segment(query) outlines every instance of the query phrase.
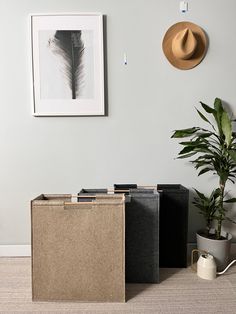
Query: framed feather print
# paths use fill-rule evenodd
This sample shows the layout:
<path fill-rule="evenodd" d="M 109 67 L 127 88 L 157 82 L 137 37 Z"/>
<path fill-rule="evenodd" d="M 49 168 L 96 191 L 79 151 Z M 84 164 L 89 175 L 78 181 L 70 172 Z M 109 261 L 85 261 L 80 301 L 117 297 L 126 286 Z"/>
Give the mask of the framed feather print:
<path fill-rule="evenodd" d="M 44 15 L 33 14 L 30 16 L 31 34 L 32 69 L 33 81 L 33 115 L 38 116 L 95 116 L 104 115 L 104 66 L 103 43 L 103 15 L 95 13 L 87 14 L 66 14 Z"/>

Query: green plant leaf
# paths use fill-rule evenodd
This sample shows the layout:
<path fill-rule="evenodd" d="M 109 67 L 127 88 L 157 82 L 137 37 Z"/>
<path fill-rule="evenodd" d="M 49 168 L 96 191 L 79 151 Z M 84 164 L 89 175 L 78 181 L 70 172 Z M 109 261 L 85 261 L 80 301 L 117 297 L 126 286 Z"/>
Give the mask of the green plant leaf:
<path fill-rule="evenodd" d="M 213 170 L 212 168 L 207 167 L 203 169 L 198 173 L 198 177 L 199 176 L 205 173 Z"/>
<path fill-rule="evenodd" d="M 196 154 L 196 152 L 191 152 L 191 153 L 177 157 L 177 159 L 181 159 L 188 158 Z"/>
<path fill-rule="evenodd" d="M 218 174 L 220 178 L 220 181 L 224 186 L 226 182 L 227 181 L 229 176 L 229 172 L 227 171 L 222 171 L 218 173 Z"/>
<path fill-rule="evenodd" d="M 203 147 L 196 147 L 195 150 L 196 152 L 201 153 L 211 153 L 212 155 L 212 151 L 209 149 L 208 149 L 206 145 Z"/>
<path fill-rule="evenodd" d="M 236 151 L 234 150 L 230 150 L 229 153 L 231 158 L 236 162 Z"/>
<path fill-rule="evenodd" d="M 219 197 L 221 194 L 221 190 L 222 189 L 218 188 L 214 191 L 214 195 L 213 193 L 214 197 Z"/>
<path fill-rule="evenodd" d="M 210 124 L 211 124 L 209 120 L 197 109 L 196 109 L 200 117 L 206 122 Z"/>
<path fill-rule="evenodd" d="M 236 224 L 236 221 L 235 221 L 232 219 L 228 217 L 225 217 L 225 219 L 232 223 Z"/>
<path fill-rule="evenodd" d="M 209 163 L 209 159 L 212 159 L 212 155 L 208 154 L 207 154 L 200 156 L 194 160 L 190 162 L 195 163 L 202 161 L 207 161 L 205 162 Z"/>
<path fill-rule="evenodd" d="M 223 202 L 225 203 L 236 203 L 236 197 L 234 197 L 227 200 Z"/>
<path fill-rule="evenodd" d="M 232 198 L 227 200 L 223 201 L 226 203 L 235 203 L 236 202 L 236 198 Z"/>
<path fill-rule="evenodd" d="M 221 113 L 219 114 L 223 113 L 224 110 L 222 104 L 221 99 L 217 98 L 215 98 L 214 105 L 214 107 L 217 113 Z"/>
<path fill-rule="evenodd" d="M 187 146 L 183 148 L 179 153 L 179 155 L 185 154 L 190 152 L 194 150 L 194 146 Z"/>
<path fill-rule="evenodd" d="M 212 132 L 207 132 L 209 133 L 202 133 L 198 134 L 199 139 L 200 138 L 204 138 L 203 139 L 211 136 L 212 134 Z"/>
<path fill-rule="evenodd" d="M 212 113 L 212 114 L 216 112 L 215 110 L 207 105 L 200 101 L 200 103 L 205 111 L 208 113 Z"/>
<path fill-rule="evenodd" d="M 188 137 L 190 136 L 199 130 L 199 128 L 198 127 L 195 127 L 191 128 L 178 130 L 177 129 L 171 137 L 172 138 L 179 138 Z"/>
<path fill-rule="evenodd" d="M 208 160 L 206 161 L 200 161 L 196 162 L 195 168 L 197 169 L 201 167 L 209 165 L 209 161 Z"/>
<path fill-rule="evenodd" d="M 222 114 L 221 121 L 222 131 L 225 137 L 225 140 L 228 146 L 230 145 L 231 141 L 232 133 L 232 129 L 231 120 L 230 120 L 228 115 L 226 111 L 225 110 Z"/>
<path fill-rule="evenodd" d="M 181 145 L 188 146 L 195 146 L 199 145 L 199 141 L 188 141 L 184 142 L 180 142 L 179 144 Z"/>
<path fill-rule="evenodd" d="M 198 191 L 198 190 L 194 188 L 195 191 L 200 199 L 205 200 L 206 200 L 206 196 L 202 193 Z"/>
<path fill-rule="evenodd" d="M 213 113 L 215 120 L 216 120 L 220 136 L 221 135 L 223 134 L 221 124 L 221 118 L 224 111 L 221 100 L 219 98 L 215 98 L 214 104 L 215 112 L 216 113 Z"/>

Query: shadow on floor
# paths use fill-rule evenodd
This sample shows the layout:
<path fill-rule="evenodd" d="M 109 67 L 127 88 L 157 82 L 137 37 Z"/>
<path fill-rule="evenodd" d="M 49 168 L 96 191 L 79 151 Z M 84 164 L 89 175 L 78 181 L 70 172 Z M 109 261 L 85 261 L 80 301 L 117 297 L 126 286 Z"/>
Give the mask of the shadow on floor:
<path fill-rule="evenodd" d="M 132 284 L 134 283 L 126 284 L 126 302 L 132 299 L 141 293 L 145 290 L 146 290 L 152 286 L 154 284 L 148 284 L 138 283 Z"/>
<path fill-rule="evenodd" d="M 181 268 L 160 268 L 160 279 L 159 283 L 155 284 L 145 283 L 127 283 L 126 286 L 126 301 L 128 301 L 132 299 L 144 291 L 147 290 L 155 285 L 161 284 L 164 281 L 171 277 L 177 273 L 181 271 Z"/>
<path fill-rule="evenodd" d="M 176 274 L 182 270 L 182 268 L 160 268 L 160 283 L 166 280 Z"/>

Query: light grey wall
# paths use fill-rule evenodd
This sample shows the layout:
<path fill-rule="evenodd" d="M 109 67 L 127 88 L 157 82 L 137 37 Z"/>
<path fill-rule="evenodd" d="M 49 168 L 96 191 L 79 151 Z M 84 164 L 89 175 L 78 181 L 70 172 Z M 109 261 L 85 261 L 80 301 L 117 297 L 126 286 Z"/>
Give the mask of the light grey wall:
<path fill-rule="evenodd" d="M 30 240 L 30 223 L 29 200 L 41 193 L 65 193 L 76 192 L 82 187 L 103 187 L 110 186 L 115 182 L 136 182 L 140 184 L 173 183 L 180 183 L 190 188 L 195 187 L 205 192 L 209 191 L 217 182 L 207 175 L 198 178 L 194 169 L 185 161 L 173 160 L 179 150 L 177 141 L 170 139 L 172 130 L 191 126 L 200 122 L 193 107 L 198 105 L 199 99 L 211 105 L 216 96 L 222 98 L 232 109 L 236 116 L 236 57 L 235 17 L 236 7 L 236 0 L 189 0 L 190 11 L 184 16 L 178 12 L 179 0 L 159 0 L 40 0 L 0 0 L 0 32 L 1 36 L 0 63 L 0 145 L 0 190 L 1 194 L 0 209 L 0 244 L 28 244 Z M 28 13 L 101 12 L 107 16 L 107 51 L 109 103 L 109 117 L 80 117 L 36 118 L 31 115 L 32 103 L 29 52 Z M 168 27 L 181 20 L 188 20 L 196 23 L 203 27 L 209 36 L 210 44 L 206 58 L 198 67 L 189 71 L 180 71 L 171 66 L 162 53 L 162 39 Z M 189 241 L 194 241 L 194 232 L 202 225 L 197 213 L 192 207 L 190 213 Z M 128 67 L 121 64 L 124 51 L 128 57 Z M 236 237 L 236 228 L 229 227 Z M 234 185 L 229 185 L 228 190 L 235 190 Z"/>

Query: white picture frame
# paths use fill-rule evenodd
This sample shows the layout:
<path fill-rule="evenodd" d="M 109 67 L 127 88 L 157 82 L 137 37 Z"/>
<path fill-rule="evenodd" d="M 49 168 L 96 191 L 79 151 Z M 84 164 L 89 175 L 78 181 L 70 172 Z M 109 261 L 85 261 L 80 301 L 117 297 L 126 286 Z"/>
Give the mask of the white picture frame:
<path fill-rule="evenodd" d="M 31 45 L 33 93 L 33 116 L 105 116 L 104 85 L 104 68 L 103 15 L 100 13 L 74 13 L 72 14 L 30 14 L 30 21 Z"/>

